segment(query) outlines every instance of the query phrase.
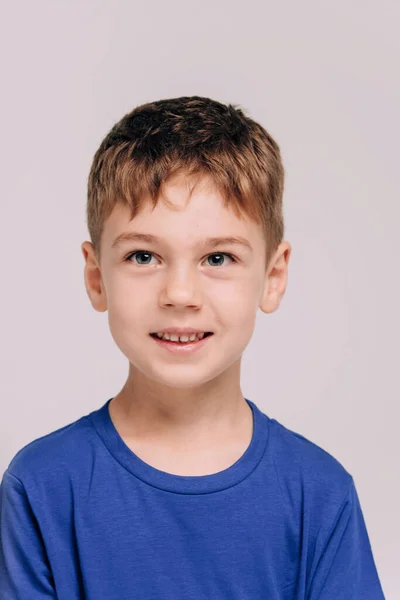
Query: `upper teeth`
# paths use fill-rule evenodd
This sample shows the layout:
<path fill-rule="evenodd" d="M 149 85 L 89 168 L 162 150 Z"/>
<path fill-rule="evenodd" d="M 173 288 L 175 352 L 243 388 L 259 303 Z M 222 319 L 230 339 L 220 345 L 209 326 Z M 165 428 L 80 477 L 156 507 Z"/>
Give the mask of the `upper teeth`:
<path fill-rule="evenodd" d="M 201 333 L 195 333 L 188 335 L 186 334 L 177 336 L 179 335 L 172 333 L 156 333 L 157 337 L 171 341 L 176 341 L 185 342 L 197 340 L 201 340 L 204 337 L 205 333 L 203 332 Z"/>

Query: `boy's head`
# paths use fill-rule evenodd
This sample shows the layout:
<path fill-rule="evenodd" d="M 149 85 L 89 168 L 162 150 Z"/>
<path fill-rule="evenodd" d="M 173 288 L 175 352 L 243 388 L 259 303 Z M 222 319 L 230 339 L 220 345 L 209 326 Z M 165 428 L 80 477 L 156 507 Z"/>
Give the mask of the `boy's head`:
<path fill-rule="evenodd" d="M 284 173 L 278 146 L 264 128 L 232 105 L 225 105 L 207 98 L 195 96 L 163 100 L 139 106 L 120 120 L 110 131 L 95 154 L 88 181 L 87 220 L 91 241 L 81 244 L 86 263 L 85 274 L 86 289 L 95 310 L 108 311 L 111 333 L 138 376 L 160 380 L 175 387 L 195 386 L 225 372 L 236 365 L 253 332 L 257 307 L 267 314 L 277 309 L 286 287 L 287 266 L 291 250 L 290 244 L 283 242 L 284 226 L 282 204 Z M 200 352 L 187 355 L 171 354 L 155 342 L 149 334 L 169 327 L 189 327 L 214 333 Z M 217 244 L 205 238 L 234 238 L 245 239 L 244 246 L 228 240 Z M 183 360 L 186 368 L 175 374 Z M 199 372 L 199 360 L 204 367 Z"/>

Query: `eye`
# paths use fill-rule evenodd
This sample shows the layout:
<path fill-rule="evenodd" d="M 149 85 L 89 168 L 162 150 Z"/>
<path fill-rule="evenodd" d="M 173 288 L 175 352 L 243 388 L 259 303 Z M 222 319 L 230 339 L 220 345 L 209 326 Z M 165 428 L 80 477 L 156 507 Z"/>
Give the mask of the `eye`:
<path fill-rule="evenodd" d="M 212 257 L 217 257 L 218 260 L 220 258 L 218 257 L 227 256 L 235 263 L 236 261 L 234 257 L 231 254 L 222 252 L 217 252 L 219 253 L 214 253 L 210 254 L 207 258 Z"/>
<path fill-rule="evenodd" d="M 151 252 L 146 251 L 138 250 L 140 251 L 135 251 L 126 256 L 124 260 L 128 262 L 134 262 L 134 264 L 139 264 L 137 265 L 143 264 L 143 263 L 130 260 L 136 255 L 140 256 L 153 256 Z M 221 257 L 224 256 L 228 256 L 230 260 L 234 263 L 238 262 L 237 261 L 230 253 L 219 252 L 215 252 L 207 256 L 207 259 L 211 257 L 217 257 L 218 260 L 220 256 Z M 145 265 L 149 265 L 151 263 L 147 262 L 146 261 Z M 223 265 L 215 265 L 215 262 L 213 266 L 225 266 Z"/>
<path fill-rule="evenodd" d="M 151 253 L 146 251 L 136 251 L 131 253 L 124 259 L 129 262 L 134 262 L 130 260 L 132 259 L 131 258 L 136 255 L 144 255 L 151 256 Z M 136 263 L 135 261 L 135 264 L 142 264 L 140 263 Z M 146 263 L 144 264 L 148 264 L 150 263 Z"/>

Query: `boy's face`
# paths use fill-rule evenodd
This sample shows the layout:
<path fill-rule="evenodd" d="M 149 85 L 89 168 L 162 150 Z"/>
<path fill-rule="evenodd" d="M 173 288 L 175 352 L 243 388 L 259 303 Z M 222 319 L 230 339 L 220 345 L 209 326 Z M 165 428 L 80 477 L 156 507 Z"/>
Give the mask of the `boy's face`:
<path fill-rule="evenodd" d="M 131 369 L 136 370 L 147 379 L 175 387 L 195 387 L 213 379 L 239 364 L 242 353 L 250 341 L 254 329 L 257 308 L 267 313 L 276 310 L 285 291 L 288 261 L 291 249 L 287 242 L 282 243 L 271 260 L 269 268 L 265 268 L 265 243 L 260 226 L 248 220 L 239 219 L 232 209 L 225 208 L 222 198 L 206 178 L 201 179 L 188 202 L 188 179 L 174 177 L 164 187 L 164 193 L 174 205 L 173 210 L 160 199 L 154 210 L 148 201 L 132 221 L 128 208 L 118 204 L 104 225 L 101 243 L 101 261 L 97 264 L 91 242 L 83 242 L 82 249 L 86 261 L 85 276 L 86 289 L 95 310 L 108 311 L 110 329 L 115 342 L 131 364 Z M 170 326 L 192 327 L 199 331 L 210 331 L 214 333 L 200 350 L 188 354 L 172 354 L 149 335 Z M 208 237 L 222 237 L 240 236 L 248 240 L 251 248 L 229 243 L 213 247 L 203 242 Z M 127 232 L 150 234 L 159 238 L 160 242 L 126 241 L 115 244 L 116 238 Z M 236 262 L 226 255 L 221 253 L 232 254 Z"/>

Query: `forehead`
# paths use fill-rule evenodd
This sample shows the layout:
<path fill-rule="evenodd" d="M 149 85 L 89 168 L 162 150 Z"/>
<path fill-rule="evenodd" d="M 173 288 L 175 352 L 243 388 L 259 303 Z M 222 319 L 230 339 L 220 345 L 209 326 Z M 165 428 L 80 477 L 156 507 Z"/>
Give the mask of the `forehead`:
<path fill-rule="evenodd" d="M 162 241 L 166 243 L 196 246 L 208 239 L 211 244 L 219 237 L 232 238 L 231 243 L 243 242 L 243 249 L 251 249 L 262 236 L 260 226 L 252 221 L 244 214 L 238 213 L 233 206 L 226 205 L 223 198 L 211 180 L 205 177 L 195 180 L 176 176 L 162 186 L 155 208 L 150 198 L 144 197 L 136 214 L 131 220 L 131 208 L 118 202 L 104 225 L 104 243 L 109 247 L 120 245 L 124 241 L 133 241 L 132 232 L 142 234 L 142 241 Z"/>

